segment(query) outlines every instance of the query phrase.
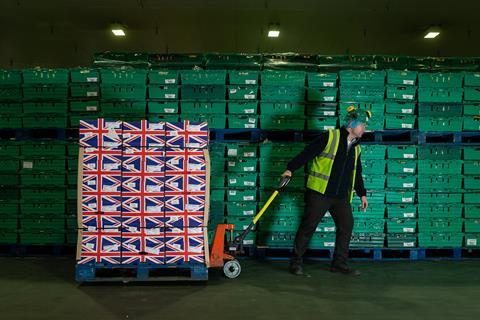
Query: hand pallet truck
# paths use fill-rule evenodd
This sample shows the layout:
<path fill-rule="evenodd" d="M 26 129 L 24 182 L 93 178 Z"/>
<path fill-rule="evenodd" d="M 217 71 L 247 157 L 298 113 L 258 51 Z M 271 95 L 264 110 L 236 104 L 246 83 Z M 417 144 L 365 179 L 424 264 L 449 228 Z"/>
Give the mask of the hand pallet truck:
<path fill-rule="evenodd" d="M 223 268 L 223 271 L 226 277 L 232 279 L 237 278 L 241 272 L 241 266 L 239 262 L 235 257 L 236 254 L 242 251 L 243 241 L 256 224 L 273 201 L 281 191 L 283 191 L 290 181 L 292 177 L 286 176 L 282 178 L 282 179 L 278 187 L 272 194 L 264 205 L 241 235 L 233 238 L 234 224 L 221 224 L 217 225 L 213 243 L 210 253 L 210 268 Z M 229 242 L 225 243 L 225 237 L 226 231 L 230 232 Z"/>

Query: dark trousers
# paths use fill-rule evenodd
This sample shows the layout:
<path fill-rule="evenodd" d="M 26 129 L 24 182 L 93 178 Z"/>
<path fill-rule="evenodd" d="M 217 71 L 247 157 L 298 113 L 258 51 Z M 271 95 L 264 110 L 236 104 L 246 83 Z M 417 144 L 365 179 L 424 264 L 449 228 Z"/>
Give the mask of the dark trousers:
<path fill-rule="evenodd" d="M 333 264 L 338 265 L 346 264 L 348 257 L 349 245 L 352 233 L 353 225 L 353 218 L 351 206 L 349 198 L 338 199 L 327 197 L 318 192 L 308 189 L 306 190 L 306 203 L 305 212 L 297 232 L 294 244 L 294 260 L 301 260 L 313 235 L 320 221 L 325 215 L 328 209 L 336 225 L 336 239 Z"/>

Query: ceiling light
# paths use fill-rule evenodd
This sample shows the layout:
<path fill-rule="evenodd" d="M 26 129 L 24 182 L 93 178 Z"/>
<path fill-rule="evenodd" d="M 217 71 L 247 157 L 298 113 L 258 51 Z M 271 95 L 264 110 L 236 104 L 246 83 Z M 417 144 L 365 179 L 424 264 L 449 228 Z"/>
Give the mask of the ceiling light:
<path fill-rule="evenodd" d="M 122 29 L 112 29 L 112 33 L 116 36 L 125 36 L 125 31 Z"/>
<path fill-rule="evenodd" d="M 427 30 L 426 31 L 424 37 L 426 39 L 433 39 L 437 37 L 440 33 L 440 28 L 438 27 L 431 27 Z"/>
<path fill-rule="evenodd" d="M 270 24 L 268 30 L 268 37 L 273 38 L 275 38 L 279 37 L 280 33 L 280 31 L 279 24 Z"/>

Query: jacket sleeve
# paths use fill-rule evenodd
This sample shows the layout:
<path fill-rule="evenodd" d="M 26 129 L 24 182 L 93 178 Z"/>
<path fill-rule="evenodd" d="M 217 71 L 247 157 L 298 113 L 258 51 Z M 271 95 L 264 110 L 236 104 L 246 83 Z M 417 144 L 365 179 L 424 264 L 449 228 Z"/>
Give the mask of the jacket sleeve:
<path fill-rule="evenodd" d="M 324 132 L 316 139 L 311 143 L 305 147 L 305 149 L 292 159 L 287 165 L 287 170 L 293 172 L 303 166 L 309 161 L 321 153 L 325 148 L 328 142 L 328 136 L 329 134 L 327 130 L 326 132 Z"/>
<path fill-rule="evenodd" d="M 356 193 L 359 197 L 366 196 L 366 190 L 364 186 L 363 176 L 362 175 L 362 171 L 361 154 L 360 154 L 357 160 L 357 170 L 355 179 L 355 183 L 354 188 Z"/>

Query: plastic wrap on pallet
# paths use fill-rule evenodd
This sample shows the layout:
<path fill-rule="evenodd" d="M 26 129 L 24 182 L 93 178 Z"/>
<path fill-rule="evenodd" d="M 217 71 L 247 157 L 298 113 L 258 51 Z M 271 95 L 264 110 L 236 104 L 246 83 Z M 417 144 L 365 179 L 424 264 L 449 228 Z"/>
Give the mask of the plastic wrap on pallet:
<path fill-rule="evenodd" d="M 99 67 L 125 66 L 140 67 L 150 67 L 149 58 L 148 53 L 127 53 L 105 52 L 102 53 L 95 53 L 94 58 L 93 65 Z"/>

